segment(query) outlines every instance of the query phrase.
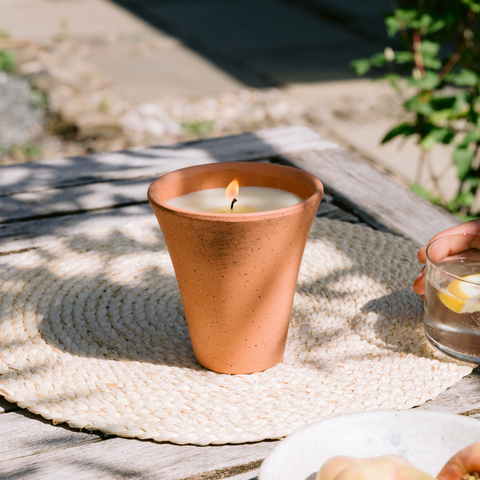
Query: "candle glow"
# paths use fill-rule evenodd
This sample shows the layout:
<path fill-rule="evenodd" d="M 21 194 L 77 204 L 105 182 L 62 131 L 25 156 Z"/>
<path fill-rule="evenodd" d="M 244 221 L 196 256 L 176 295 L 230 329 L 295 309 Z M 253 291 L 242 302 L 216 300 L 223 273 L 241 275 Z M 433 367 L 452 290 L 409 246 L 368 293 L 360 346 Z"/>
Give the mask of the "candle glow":
<path fill-rule="evenodd" d="M 225 191 L 225 195 L 227 202 L 231 202 L 233 199 L 238 197 L 239 193 L 239 180 L 235 179 L 230 182 Z"/>
<path fill-rule="evenodd" d="M 171 199 L 168 204 L 175 207 L 191 211 L 210 213 L 232 214 L 253 213 L 278 209 L 287 207 L 301 202 L 302 198 L 290 192 L 275 188 L 252 186 L 240 186 L 240 181 L 236 178 L 230 182 L 226 188 L 218 188 L 196 191 Z"/>
<path fill-rule="evenodd" d="M 257 211 L 247 205 L 233 207 L 238 200 L 239 196 L 240 185 L 238 179 L 235 179 L 231 181 L 225 190 L 225 197 L 229 206 L 217 208 L 213 210 L 213 213 L 227 213 L 231 214 L 236 213 L 253 213 Z"/>

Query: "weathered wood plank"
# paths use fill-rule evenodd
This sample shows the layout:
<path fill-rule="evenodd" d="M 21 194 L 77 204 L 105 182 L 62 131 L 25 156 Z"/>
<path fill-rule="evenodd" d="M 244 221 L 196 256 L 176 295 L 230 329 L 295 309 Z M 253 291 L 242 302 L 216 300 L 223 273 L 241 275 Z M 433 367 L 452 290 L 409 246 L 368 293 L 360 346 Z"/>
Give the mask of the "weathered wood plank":
<path fill-rule="evenodd" d="M 153 218 L 153 213 L 149 204 L 145 200 L 145 203 L 126 207 L 99 209 L 92 212 L 79 213 L 72 215 L 45 218 L 5 224 L 0 224 L 0 264 L 4 254 L 44 245 L 59 237 L 77 234 L 100 226 L 105 227 L 112 227 L 132 221 L 148 218 Z M 358 218 L 344 211 L 332 203 L 333 198 L 327 194 L 318 209 L 317 216 L 325 217 L 353 223 L 358 222 Z M 139 195 L 142 195 L 142 187 L 138 187 Z"/>
<path fill-rule="evenodd" d="M 228 477 L 228 480 L 258 480 L 259 469 L 255 469 L 255 470 L 243 474 L 237 475 L 233 477 Z"/>
<path fill-rule="evenodd" d="M 316 216 L 319 217 L 328 218 L 334 220 L 344 221 L 350 223 L 358 223 L 359 219 L 351 213 L 346 212 L 337 206 L 331 203 L 322 202 L 317 210 Z"/>
<path fill-rule="evenodd" d="M 424 410 L 432 410 L 462 414 L 467 414 L 480 408 L 480 367 L 471 372 L 472 373 L 450 388 L 435 398 L 416 408 Z"/>
<path fill-rule="evenodd" d="M 20 192 L 31 192 L 39 189 L 87 184 L 97 182 L 159 175 L 164 172 L 200 164 L 227 161 L 247 161 L 313 149 L 321 150 L 334 147 L 333 143 L 325 139 L 307 127 L 299 126 L 290 126 L 231 136 L 173 145 L 144 148 L 136 148 L 119 152 L 115 152 L 60 159 L 46 160 L 18 165 L 0 167 L 0 195 L 8 195 Z"/>
<path fill-rule="evenodd" d="M 148 203 L 138 205 L 97 211 L 57 217 L 0 225 L 0 264 L 5 254 L 44 245 L 59 237 L 69 236 L 87 231 L 97 227 L 114 227 L 118 225 L 153 217 L 152 209 Z"/>
<path fill-rule="evenodd" d="M 287 162 L 314 174 L 323 182 L 326 190 L 334 196 L 337 204 L 342 204 L 349 210 L 372 227 L 384 231 L 390 231 L 410 239 L 418 245 L 423 245 L 437 233 L 462 222 L 442 209 L 431 204 L 395 182 L 384 174 L 340 148 L 333 149 L 306 153 L 286 157 Z"/>
<path fill-rule="evenodd" d="M 238 465 L 217 470 L 210 470 L 200 474 L 196 474 L 182 479 L 183 480 L 214 480 L 227 478 L 234 480 L 257 480 L 259 469 L 263 460 L 250 462 L 249 464 Z"/>
<path fill-rule="evenodd" d="M 358 220 L 338 207 L 342 203 L 372 225 L 399 233 L 421 244 L 440 229 L 447 228 L 453 217 L 438 215 L 439 211 L 376 171 L 307 129 L 288 127 L 293 129 L 277 129 L 250 136 L 231 137 L 163 148 L 145 149 L 85 157 L 80 160 L 66 159 L 0 168 L 0 193 L 7 195 L 2 204 L 15 210 L 20 205 L 24 221 L 18 222 L 16 214 L 7 213 L 5 218 L 13 223 L 0 225 L 0 253 L 38 246 L 59 237 L 86 231 L 96 226 L 112 226 L 153 215 L 148 203 L 119 207 L 141 201 L 151 179 L 166 171 L 184 166 L 217 161 L 250 160 L 271 156 L 296 154 L 290 158 L 298 166 L 316 174 L 336 197 L 320 206 L 319 215 L 350 221 Z M 61 439 L 57 447 L 49 442 L 50 429 L 81 435 L 40 420 L 40 426 L 25 429 L 22 422 L 9 417 L 2 426 L 12 433 L 2 438 L 17 438 L 17 447 L 8 445 L 5 450 L 8 460 L 0 461 L 0 477 L 30 479 L 73 477 L 77 479 L 152 478 L 178 479 L 203 480 L 214 478 L 230 478 L 234 480 L 252 480 L 259 473 L 255 465 L 279 442 L 213 447 L 182 446 L 116 438 L 110 438 L 93 444 L 72 446 Z M 476 372 L 421 408 L 463 413 L 470 411 L 473 416 L 480 405 L 479 376 Z M 47 216 L 54 212 L 68 215 L 31 220 L 24 220 L 34 215 Z M 25 452 L 25 458 L 12 458 L 13 449 Z M 39 448 L 43 445 L 49 448 L 29 452 L 28 448 Z M 315 148 L 316 152 L 298 153 Z M 419 223 L 426 224 L 426 229 L 418 227 Z M 28 192 L 18 196 L 14 192 Z M 13 414 L 2 414 L 1 419 Z M 62 447 L 61 451 L 48 449 Z"/>
<path fill-rule="evenodd" d="M 223 478 L 257 468 L 252 466 L 265 458 L 278 442 L 264 442 L 253 444 L 200 447 L 184 445 L 160 444 L 148 441 L 132 440 L 120 438 L 112 438 L 100 442 L 61 449 L 61 453 L 57 451 L 50 451 L 26 457 L 0 462 L 0 478 L 7 479 L 37 480 L 74 478 L 78 480 L 131 478 L 146 480 L 151 479 L 174 480 L 189 479 L 206 480 L 215 474 L 217 478 Z"/>
<path fill-rule="evenodd" d="M 0 415 L 0 430 L 2 433 L 0 436 L 0 462 L 13 459 L 41 453 L 47 451 L 84 444 L 90 442 L 98 442 L 103 438 L 96 434 L 76 431 L 62 425 L 56 426 L 38 416 L 22 410 L 22 411 L 7 413 Z"/>
<path fill-rule="evenodd" d="M 113 181 L 106 183 L 96 183 L 80 186 L 50 189 L 31 192 L 26 192 L 0 197 L 0 223 L 10 223 L 29 219 L 33 220 L 37 217 L 44 217 L 71 214 L 109 208 L 115 208 L 147 201 L 147 192 L 149 185 L 158 177 L 147 177 L 134 179 Z"/>

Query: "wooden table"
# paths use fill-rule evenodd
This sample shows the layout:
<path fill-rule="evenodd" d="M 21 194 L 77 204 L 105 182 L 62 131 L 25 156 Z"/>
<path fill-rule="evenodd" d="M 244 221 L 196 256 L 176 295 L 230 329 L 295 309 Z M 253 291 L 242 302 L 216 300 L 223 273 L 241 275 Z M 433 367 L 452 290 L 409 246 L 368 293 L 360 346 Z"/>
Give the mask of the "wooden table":
<path fill-rule="evenodd" d="M 363 222 L 374 228 L 406 237 L 419 245 L 424 244 L 436 233 L 458 223 L 455 218 L 418 197 L 386 176 L 306 127 L 285 127 L 248 134 L 163 147 L 139 148 L 121 152 L 91 155 L 74 158 L 49 160 L 0 168 L 0 263 L 10 255 L 40 246 L 59 236 L 65 236 L 88 230 L 96 226 L 112 226 L 153 215 L 146 198 L 147 187 L 157 177 L 166 172 L 187 166 L 224 161 L 270 161 L 297 166 L 314 174 L 324 182 L 326 194 L 317 215 L 354 223 Z M 255 479 L 261 462 L 276 445 L 278 441 L 265 441 L 253 444 L 198 447 L 109 437 L 93 432 L 78 431 L 51 423 L 0 399 L 0 479 L 127 479 L 200 480 L 228 478 L 238 480 Z M 480 373 L 475 371 L 455 386 L 419 408 L 438 410 L 473 416 L 480 414 Z"/>

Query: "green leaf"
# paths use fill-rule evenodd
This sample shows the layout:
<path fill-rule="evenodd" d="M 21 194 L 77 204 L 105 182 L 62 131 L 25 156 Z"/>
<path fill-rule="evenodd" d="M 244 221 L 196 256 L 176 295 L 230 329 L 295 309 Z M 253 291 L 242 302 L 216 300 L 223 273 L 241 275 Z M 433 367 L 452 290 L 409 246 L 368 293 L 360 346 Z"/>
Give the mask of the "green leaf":
<path fill-rule="evenodd" d="M 471 168 L 472 162 L 474 158 L 474 152 L 464 148 L 458 148 L 453 151 L 452 158 L 453 156 L 453 162 L 457 169 L 458 177 L 461 181 L 465 179 L 467 175 Z"/>
<path fill-rule="evenodd" d="M 400 85 L 398 81 L 400 77 L 400 75 L 392 73 L 386 73 L 382 78 L 383 80 L 387 80 L 391 84 L 392 88 L 396 90 L 396 91 L 400 91 L 401 89 Z"/>
<path fill-rule="evenodd" d="M 452 119 L 453 115 L 451 110 L 441 110 L 443 111 L 438 111 L 434 112 L 429 116 L 429 120 L 432 124 L 437 125 L 441 124 L 446 121 Z"/>
<path fill-rule="evenodd" d="M 447 23 L 444 19 L 440 19 L 430 24 L 428 28 L 428 34 L 431 34 L 436 32 L 444 28 L 447 24 Z"/>
<path fill-rule="evenodd" d="M 471 187 L 476 187 L 480 186 L 480 177 L 467 175 L 464 179 L 464 182 L 468 183 Z"/>
<path fill-rule="evenodd" d="M 468 6 L 472 11 L 476 13 L 480 13 L 480 4 L 478 1 L 472 0 L 461 0 L 461 2 Z"/>
<path fill-rule="evenodd" d="M 416 126 L 407 124 L 406 121 L 390 130 L 381 141 L 382 144 L 387 142 L 399 135 L 402 135 L 406 137 L 416 133 L 418 133 Z"/>
<path fill-rule="evenodd" d="M 457 196 L 455 200 L 456 203 L 467 207 L 470 207 L 474 205 L 476 198 L 474 194 L 472 192 L 468 191 L 465 192 L 461 191 Z"/>
<path fill-rule="evenodd" d="M 470 106 L 466 99 L 465 92 L 460 92 L 456 97 L 435 97 L 430 102 L 434 112 L 430 114 L 430 121 L 434 124 L 447 120 L 453 120 L 466 116 L 470 110 Z"/>
<path fill-rule="evenodd" d="M 393 38 L 400 30 L 404 30 L 412 27 L 412 24 L 418 16 L 417 10 L 415 8 L 405 9 L 397 8 L 392 14 L 388 15 L 385 19 L 385 26 L 386 24 L 388 35 Z"/>
<path fill-rule="evenodd" d="M 440 44 L 429 40 L 422 40 L 420 44 L 420 53 L 421 51 L 422 55 L 437 56 L 440 50 Z"/>
<path fill-rule="evenodd" d="M 214 122 L 205 120 L 196 120 L 192 121 L 184 121 L 180 123 L 182 127 L 189 135 L 194 136 L 202 136 L 209 135 L 213 131 L 214 127 Z"/>
<path fill-rule="evenodd" d="M 422 14 L 418 21 L 417 28 L 419 30 L 420 30 L 421 35 L 425 35 L 428 33 L 428 29 L 430 25 L 431 25 L 433 20 L 431 16 L 427 13 L 423 13 L 425 14 Z"/>
<path fill-rule="evenodd" d="M 419 19 L 418 18 L 419 13 L 417 9 L 413 7 L 411 8 L 399 8 L 395 9 L 394 13 L 401 23 L 403 22 L 404 26 L 401 28 L 408 28 L 414 21 Z"/>
<path fill-rule="evenodd" d="M 0 49 L 0 71 L 4 71 L 8 73 L 13 73 L 15 70 L 15 66 L 16 60 L 15 56 L 13 52 L 7 51 Z"/>
<path fill-rule="evenodd" d="M 447 76 L 445 80 L 458 86 L 468 86 L 472 87 L 477 85 L 479 81 L 478 75 L 472 71 L 467 69 L 463 69 L 458 73 L 452 73 Z"/>
<path fill-rule="evenodd" d="M 395 59 L 394 61 L 398 64 L 402 64 L 410 62 L 413 62 L 415 56 L 411 53 L 406 51 L 396 51 L 395 54 Z"/>
<path fill-rule="evenodd" d="M 472 95 L 467 91 L 461 91 L 456 94 L 455 99 L 455 103 L 453 108 L 458 111 L 465 111 L 470 108 L 470 104 L 472 99 Z"/>
<path fill-rule="evenodd" d="M 445 110 L 437 111 L 433 113 L 429 116 L 429 120 L 432 124 L 437 125 L 438 125 L 448 120 L 454 120 L 459 118 L 463 116 L 463 114 L 456 111 L 452 109 L 452 110 L 447 109 Z"/>
<path fill-rule="evenodd" d="M 433 97 L 431 102 L 434 109 L 438 111 L 449 109 L 454 109 L 458 99 L 455 96 L 451 97 L 440 96 L 436 96 L 434 97 Z"/>
<path fill-rule="evenodd" d="M 454 137 L 452 130 L 448 127 L 438 127 L 431 125 L 428 130 L 428 133 L 423 137 L 419 143 L 422 148 L 426 150 L 430 150 L 438 143 L 448 144 L 452 142 Z"/>
<path fill-rule="evenodd" d="M 434 72 L 430 71 L 426 71 L 424 76 L 418 79 L 410 78 L 408 80 L 408 84 L 415 87 L 419 88 L 423 90 L 432 90 L 436 88 L 440 84 L 440 80 L 438 74 Z"/>
<path fill-rule="evenodd" d="M 466 148 L 471 143 L 480 143 L 480 127 L 477 127 L 476 129 L 472 131 L 467 133 L 461 142 L 459 146 L 461 148 Z"/>
<path fill-rule="evenodd" d="M 359 76 L 363 75 L 369 71 L 371 67 L 371 64 L 369 59 L 358 59 L 350 62 L 350 66 L 354 71 Z"/>
<path fill-rule="evenodd" d="M 431 69 L 440 69 L 442 65 L 442 63 L 440 59 L 432 57 L 424 56 L 423 57 L 424 67 Z"/>
<path fill-rule="evenodd" d="M 436 196 L 422 186 L 417 184 L 412 184 L 414 185 L 410 185 L 410 190 L 412 191 L 419 196 L 435 204 L 442 204 L 441 199 L 437 196 Z"/>
<path fill-rule="evenodd" d="M 385 23 L 389 37 L 394 37 L 396 34 L 400 29 L 400 23 L 398 19 L 394 16 L 390 15 L 386 17 L 385 22 Z"/>
<path fill-rule="evenodd" d="M 416 95 L 405 102 L 405 106 L 407 110 L 422 114 L 427 116 L 435 112 L 432 106 L 431 99 L 431 95 L 428 93 L 420 93 L 422 94 Z"/>
<path fill-rule="evenodd" d="M 381 67 L 385 65 L 386 64 L 386 60 L 384 52 L 373 55 L 370 59 L 370 64 L 377 67 Z"/>
<path fill-rule="evenodd" d="M 453 212 L 455 216 L 456 216 L 463 222 L 467 222 L 472 220 L 476 220 L 480 218 L 479 215 L 460 214 L 461 213 Z"/>

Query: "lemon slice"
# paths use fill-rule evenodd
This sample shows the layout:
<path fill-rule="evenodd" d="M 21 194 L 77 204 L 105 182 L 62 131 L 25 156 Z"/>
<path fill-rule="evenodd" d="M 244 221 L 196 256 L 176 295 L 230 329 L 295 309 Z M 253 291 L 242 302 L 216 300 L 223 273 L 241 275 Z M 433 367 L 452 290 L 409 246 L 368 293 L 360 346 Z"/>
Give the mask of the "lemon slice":
<path fill-rule="evenodd" d="M 479 285 L 475 285 L 471 283 L 463 282 L 456 280 L 449 284 L 447 290 L 449 294 L 439 291 L 439 298 L 446 307 L 457 313 L 470 313 L 480 311 L 480 302 L 472 301 L 473 300 L 479 300 L 480 294 L 480 274 L 475 274 L 466 276 L 461 279 L 479 283 Z"/>

